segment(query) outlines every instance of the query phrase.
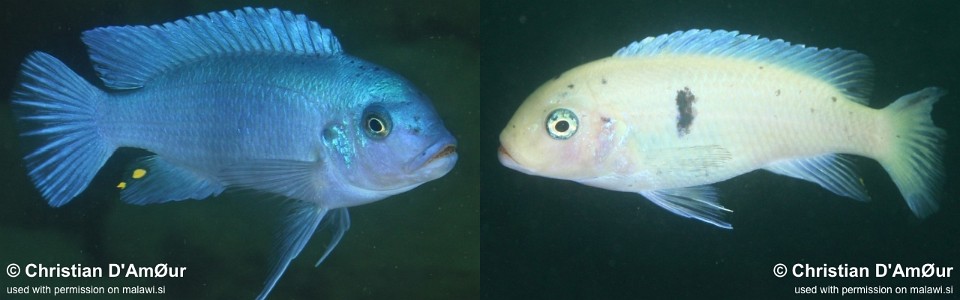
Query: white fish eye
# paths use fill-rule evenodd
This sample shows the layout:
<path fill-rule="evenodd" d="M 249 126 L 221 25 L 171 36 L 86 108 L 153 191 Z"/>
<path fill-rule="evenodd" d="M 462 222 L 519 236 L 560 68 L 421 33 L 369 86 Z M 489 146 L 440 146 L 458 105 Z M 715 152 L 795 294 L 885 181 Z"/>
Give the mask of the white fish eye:
<path fill-rule="evenodd" d="M 548 134 L 554 139 L 563 140 L 570 138 L 575 134 L 578 128 L 578 119 L 575 113 L 570 110 L 562 108 L 560 108 L 551 112 L 546 119 L 546 129 Z"/>

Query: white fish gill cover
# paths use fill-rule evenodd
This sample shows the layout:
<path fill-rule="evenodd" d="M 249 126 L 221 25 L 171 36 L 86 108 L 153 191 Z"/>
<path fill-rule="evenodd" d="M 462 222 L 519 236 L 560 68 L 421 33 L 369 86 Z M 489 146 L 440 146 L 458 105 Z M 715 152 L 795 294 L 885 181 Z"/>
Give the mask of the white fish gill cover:
<path fill-rule="evenodd" d="M 863 104 L 868 104 L 868 99 L 873 88 L 873 65 L 867 56 L 854 51 L 839 49 L 819 49 L 815 47 L 807 47 L 801 44 L 794 45 L 781 39 L 771 40 L 754 35 L 740 34 L 736 31 L 694 29 L 646 38 L 618 50 L 613 57 L 653 57 L 663 55 L 698 55 L 714 57 L 727 57 L 768 63 L 788 68 L 815 78 L 823 80 L 839 89 L 853 101 Z"/>
<path fill-rule="evenodd" d="M 247 53 L 254 54 L 271 53 L 301 55 L 335 55 L 342 52 L 339 42 L 329 29 L 323 28 L 303 15 L 280 10 L 247 7 L 233 11 L 223 11 L 200 15 L 158 25 L 146 26 L 130 26 L 97 28 L 83 33 L 82 39 L 87 46 L 96 71 L 108 87 L 118 89 L 131 89 L 140 87 L 153 76 L 179 65 L 218 55 Z"/>

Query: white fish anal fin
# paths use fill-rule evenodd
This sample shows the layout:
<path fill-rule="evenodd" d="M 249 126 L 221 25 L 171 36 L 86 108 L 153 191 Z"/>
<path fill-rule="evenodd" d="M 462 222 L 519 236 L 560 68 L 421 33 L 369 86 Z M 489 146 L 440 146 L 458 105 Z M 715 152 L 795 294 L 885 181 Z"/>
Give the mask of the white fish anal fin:
<path fill-rule="evenodd" d="M 724 216 L 732 211 L 720 205 L 717 200 L 717 193 L 715 187 L 705 185 L 700 186 L 649 191 L 639 192 L 644 196 L 651 201 L 661 207 L 681 216 L 692 218 L 726 229 L 732 229 L 731 225 L 723 220 Z"/>
<path fill-rule="evenodd" d="M 210 196 L 216 196 L 225 189 L 221 183 L 213 179 L 170 162 L 158 156 L 154 155 L 143 158 L 131 164 L 129 169 L 125 172 L 122 180 L 118 186 L 121 190 L 121 199 L 128 203 L 142 205 L 192 199 L 201 200 Z"/>
<path fill-rule="evenodd" d="M 343 234 L 349 226 L 349 218 L 345 208 L 338 209 L 331 211 L 315 204 L 296 200 L 294 206 L 282 232 L 277 253 L 279 257 L 277 262 L 272 269 L 265 283 L 264 288 L 256 299 L 265 299 L 269 294 L 289 266 L 292 260 L 298 256 L 312 236 L 329 211 L 331 218 L 337 219 L 327 223 L 336 226 L 332 242 L 328 244 L 322 259 L 326 257 L 339 241 Z"/>
<path fill-rule="evenodd" d="M 865 188 L 853 168 L 852 163 L 841 155 L 833 154 L 827 154 L 814 157 L 779 161 L 767 165 L 765 169 L 775 173 L 792 177 L 815 183 L 836 194 L 852 198 L 861 201 L 869 201 L 870 199 Z"/>

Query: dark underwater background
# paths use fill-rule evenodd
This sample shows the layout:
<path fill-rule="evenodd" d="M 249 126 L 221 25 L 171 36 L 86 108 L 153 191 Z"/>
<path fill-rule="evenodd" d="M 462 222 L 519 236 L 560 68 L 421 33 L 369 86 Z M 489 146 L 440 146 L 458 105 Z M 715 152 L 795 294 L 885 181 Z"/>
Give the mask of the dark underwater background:
<path fill-rule="evenodd" d="M 777 263 L 792 264 L 868 266 L 873 275 L 874 264 L 960 266 L 960 216 L 958 174 L 960 135 L 960 1 L 554 1 L 501 1 L 483 1 L 481 17 L 481 74 L 482 122 L 495 127 L 482 132 L 483 156 L 481 174 L 481 296 L 486 299 L 768 299 L 794 296 L 796 286 L 921 286 L 960 285 L 958 273 L 947 279 L 776 278 L 772 270 Z M 574 183 L 526 175 L 498 166 L 495 153 L 499 132 L 523 100 L 541 84 L 575 66 L 612 55 L 618 49 L 644 37 L 694 28 L 725 29 L 824 48 L 843 48 L 863 52 L 875 62 L 876 75 L 871 107 L 882 108 L 899 97 L 928 86 L 941 86 L 951 92 L 934 107 L 933 121 L 949 133 L 944 160 L 947 177 L 940 211 L 922 221 L 913 216 L 889 176 L 874 160 L 855 159 L 873 201 L 864 203 L 837 196 L 813 184 L 759 170 L 718 184 L 722 204 L 734 211 L 729 217 L 734 230 L 723 230 L 699 221 L 678 217 L 636 194 L 607 191 Z"/>
<path fill-rule="evenodd" d="M 16 298 L 51 299 L 52 295 L 8 295 L 7 286 L 166 286 L 165 295 L 86 295 L 84 299 L 252 299 L 260 292 L 273 262 L 274 237 L 285 215 L 279 202 L 237 192 L 201 201 L 185 201 L 143 206 L 123 204 L 115 187 L 126 164 L 144 152 L 127 150 L 118 152 L 101 171 L 88 190 L 62 208 L 50 208 L 27 179 L 9 107 L 9 96 L 22 60 L 31 50 L 50 53 L 101 88 L 79 33 L 98 27 L 116 25 L 152 25 L 219 10 L 232 10 L 246 6 L 275 7 L 303 14 L 334 32 L 347 53 L 381 65 L 405 76 L 431 98 L 447 127 L 459 141 L 460 160 L 450 174 L 408 192 L 374 203 L 350 208 L 353 224 L 339 245 L 319 268 L 314 267 L 328 238 L 318 232 L 276 285 L 269 299 L 473 299 L 479 297 L 479 158 L 479 131 L 474 126 L 479 120 L 479 4 L 475 1 L 411 1 L 365 0 L 357 1 L 2 1 L 0 10 L 0 142 L 0 265 L 25 264 L 100 266 L 105 271 L 109 263 L 153 266 L 160 263 L 188 267 L 184 278 L 99 279 L 0 277 L 0 299 Z M 60 295 L 68 300 L 79 295 Z"/>
<path fill-rule="evenodd" d="M 0 265 L 34 263 L 107 267 L 111 263 L 187 266 L 185 278 L 143 279 L 11 278 L 0 273 L 0 286 L 166 286 L 165 295 L 92 295 L 85 299 L 251 299 L 259 293 L 272 263 L 273 236 L 283 217 L 282 205 L 235 192 L 211 199 L 142 206 L 121 203 L 115 187 L 124 166 L 144 152 L 127 150 L 116 153 L 83 195 L 61 208 L 50 208 L 26 178 L 8 101 L 22 59 L 32 51 L 44 51 L 57 57 L 88 80 L 100 86 L 79 36 L 82 31 L 102 26 L 156 24 L 198 14 L 247 6 L 277 7 L 301 13 L 333 31 L 347 52 L 401 73 L 430 96 L 448 128 L 459 140 L 460 161 L 450 174 L 403 194 L 350 209 L 353 225 L 333 254 L 318 268 L 313 267 L 326 236 L 315 236 L 277 284 L 269 299 L 674 299 L 710 297 L 724 299 L 790 297 L 797 286 L 960 286 L 956 272 L 950 279 L 859 278 L 777 278 L 771 273 L 775 264 L 874 266 L 879 263 L 960 267 L 960 190 L 957 177 L 960 119 L 960 1 L 605 1 L 487 0 L 441 1 L 341 0 L 335 1 L 0 1 L 0 204 Z M 725 230 L 669 213 L 636 194 L 606 191 L 569 182 L 525 175 L 502 167 L 496 159 L 499 132 L 523 100 L 543 82 L 575 66 L 605 57 L 636 39 L 692 28 L 728 29 L 812 46 L 855 50 L 870 56 L 877 69 L 871 107 L 883 107 L 902 95 L 933 85 L 952 91 L 934 107 L 933 121 L 949 133 L 944 160 L 947 177 L 940 211 L 925 220 L 915 219 L 885 171 L 869 158 L 855 160 L 873 200 L 867 204 L 840 197 L 809 183 L 758 170 L 719 184 L 722 204 L 735 211 L 729 218 L 735 230 Z M 3 289 L 0 299 L 50 299 L 51 295 L 10 296 Z"/>

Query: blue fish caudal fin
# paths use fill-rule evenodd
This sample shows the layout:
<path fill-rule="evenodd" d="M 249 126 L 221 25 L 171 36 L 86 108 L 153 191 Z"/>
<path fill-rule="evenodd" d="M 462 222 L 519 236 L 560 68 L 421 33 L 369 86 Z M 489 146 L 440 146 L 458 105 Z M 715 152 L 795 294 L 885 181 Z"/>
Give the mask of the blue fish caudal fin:
<path fill-rule="evenodd" d="M 264 288 L 258 296 L 258 300 L 265 299 L 272 290 L 293 259 L 297 257 L 323 220 L 324 229 L 329 228 L 333 231 L 330 242 L 326 246 L 323 254 L 316 264 L 319 265 L 331 253 L 350 226 L 349 215 L 346 208 L 341 208 L 330 210 L 313 204 L 297 201 L 280 237 L 280 243 L 278 249 L 279 260 L 271 271 Z"/>
<path fill-rule="evenodd" d="M 943 182 L 944 174 L 942 162 L 942 142 L 946 135 L 945 131 L 935 126 L 930 115 L 933 106 L 946 92 L 940 88 L 931 87 L 902 97 L 883 109 L 883 138 L 887 143 L 885 147 L 880 147 L 876 157 L 898 187 L 910 208 L 916 216 L 923 218 L 937 211 L 939 207 L 937 197 Z"/>
<path fill-rule="evenodd" d="M 83 191 L 116 148 L 101 137 L 97 128 L 97 108 L 107 95 L 87 82 L 54 57 L 42 52 L 34 52 L 23 62 L 19 85 L 14 90 L 12 104 L 21 132 L 21 142 L 27 153 L 24 158 L 29 176 L 50 205 L 58 207 L 67 203 Z"/>

